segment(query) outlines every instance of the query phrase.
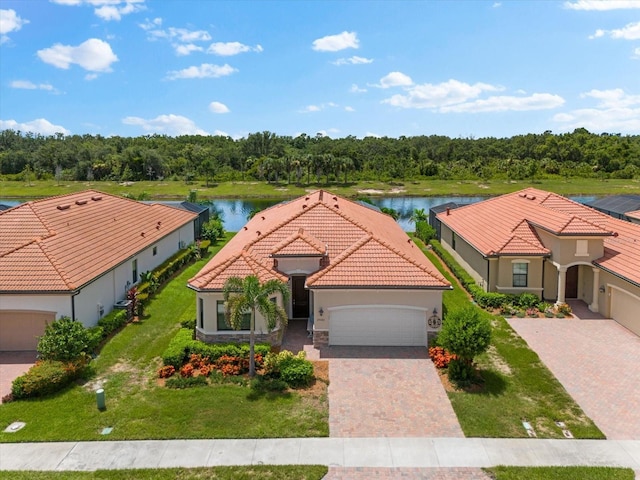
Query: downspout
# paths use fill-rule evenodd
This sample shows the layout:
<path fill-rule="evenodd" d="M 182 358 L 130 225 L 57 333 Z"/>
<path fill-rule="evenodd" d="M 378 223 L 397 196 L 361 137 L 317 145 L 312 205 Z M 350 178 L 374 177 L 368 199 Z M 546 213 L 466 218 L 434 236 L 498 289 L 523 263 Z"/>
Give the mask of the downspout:
<path fill-rule="evenodd" d="M 542 261 L 542 285 L 541 296 L 541 300 L 544 301 L 545 297 L 545 288 L 544 290 L 545 284 L 545 270 L 546 258 L 543 258 Z"/>
<path fill-rule="evenodd" d="M 78 295 L 79 292 L 75 292 L 71 297 L 71 317 L 72 321 L 75 321 L 76 320 L 75 309 L 75 296 Z"/>

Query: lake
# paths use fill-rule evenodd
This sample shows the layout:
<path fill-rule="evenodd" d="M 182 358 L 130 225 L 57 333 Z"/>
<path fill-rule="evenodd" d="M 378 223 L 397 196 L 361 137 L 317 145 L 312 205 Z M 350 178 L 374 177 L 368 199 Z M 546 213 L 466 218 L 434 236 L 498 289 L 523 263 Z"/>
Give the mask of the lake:
<path fill-rule="evenodd" d="M 434 206 L 449 202 L 466 203 L 473 203 L 488 198 L 479 196 L 448 196 L 444 197 L 386 197 L 372 198 L 372 202 L 377 206 L 395 209 L 399 214 L 398 222 L 405 231 L 414 231 L 414 225 L 409 219 L 415 209 L 423 209 L 428 216 L 428 210 Z M 223 220 L 226 231 L 239 231 L 244 225 L 250 212 L 257 209 L 262 210 L 283 201 L 282 199 L 221 199 L 212 201 L 210 209 L 217 212 Z M 572 200 L 582 203 L 587 203 L 599 198 L 594 196 L 569 196 Z M 22 203 L 14 200 L 0 200 L 0 204 L 14 206 Z M 179 202 L 158 202 L 170 204 Z"/>

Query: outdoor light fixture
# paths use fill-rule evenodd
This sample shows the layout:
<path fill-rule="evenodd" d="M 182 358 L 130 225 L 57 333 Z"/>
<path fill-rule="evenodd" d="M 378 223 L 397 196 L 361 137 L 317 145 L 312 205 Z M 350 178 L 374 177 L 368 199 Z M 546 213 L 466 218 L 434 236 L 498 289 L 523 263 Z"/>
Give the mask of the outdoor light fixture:
<path fill-rule="evenodd" d="M 605 286 L 603 285 L 601 285 L 599 289 L 600 294 L 601 293 L 604 293 L 605 291 Z"/>
<path fill-rule="evenodd" d="M 431 328 L 437 329 L 441 327 L 442 323 L 442 321 L 438 314 L 437 308 L 434 307 L 432 314 L 428 319 L 428 326 Z"/>
<path fill-rule="evenodd" d="M 322 316 L 323 316 L 324 312 L 323 308 L 321 306 L 319 309 L 319 315 Z"/>

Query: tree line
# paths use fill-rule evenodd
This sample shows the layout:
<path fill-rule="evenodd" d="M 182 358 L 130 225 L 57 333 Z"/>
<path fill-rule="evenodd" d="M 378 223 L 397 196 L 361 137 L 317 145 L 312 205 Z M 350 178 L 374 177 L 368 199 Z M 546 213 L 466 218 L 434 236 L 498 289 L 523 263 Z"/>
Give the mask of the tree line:
<path fill-rule="evenodd" d="M 189 182 L 197 178 L 207 181 L 255 180 L 295 183 L 346 183 L 363 180 L 385 181 L 424 178 L 471 180 L 511 179 L 522 180 L 551 176 L 607 178 L 636 178 L 640 176 L 640 135 L 598 134 L 579 128 L 570 133 L 558 134 L 550 133 L 518 135 L 507 138 L 453 138 L 437 135 L 404 137 L 366 137 L 361 139 L 351 136 L 333 139 L 322 135 L 281 136 L 269 131 L 257 132 L 240 139 L 221 136 L 184 135 L 173 137 L 158 134 L 133 137 L 59 134 L 48 136 L 11 130 L 0 131 L 0 175 L 9 180 L 47 179 L 89 181 L 97 180 L 130 181 L 171 179 Z"/>

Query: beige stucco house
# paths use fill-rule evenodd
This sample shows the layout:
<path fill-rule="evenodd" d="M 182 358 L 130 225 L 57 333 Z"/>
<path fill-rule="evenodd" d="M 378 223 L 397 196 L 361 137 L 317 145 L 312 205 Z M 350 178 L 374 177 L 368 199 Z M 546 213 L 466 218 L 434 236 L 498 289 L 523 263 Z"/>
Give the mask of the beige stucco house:
<path fill-rule="evenodd" d="M 64 315 L 80 321 L 87 327 L 96 325 L 99 319 L 113 309 L 115 303 L 123 300 L 128 289 L 140 281 L 139 274 L 155 268 L 180 249 L 194 241 L 196 215 L 180 209 L 161 205 L 150 205 L 92 190 L 24 203 L 0 213 L 0 351 L 35 350 L 38 336 L 43 334 L 46 324 Z"/>
<path fill-rule="evenodd" d="M 246 339 L 248 331 L 232 331 L 225 321 L 222 289 L 227 277 L 255 275 L 262 281 L 277 279 L 288 283 L 291 292 L 290 301 L 284 307 L 290 319 L 309 319 L 315 345 L 426 345 L 429 334 L 439 330 L 442 307 L 442 291 L 452 288 L 394 220 L 374 207 L 348 200 L 328 192 L 320 190 L 264 210 L 252 218 L 240 232 L 188 283 L 197 293 L 197 337 L 205 341 L 220 342 Z M 260 340 L 277 343 L 280 331 L 267 331 L 264 320 L 258 317 L 256 327 Z M 282 298 L 274 297 L 273 301 L 282 303 Z"/>
<path fill-rule="evenodd" d="M 530 188 L 521 191 L 501 196 L 438 214 L 441 225 L 441 243 L 485 290 L 506 293 L 531 292 L 548 301 L 564 302 L 568 299 L 581 299 L 594 311 L 614 319 L 640 336 L 640 225 L 617 219 L 553 193 Z"/>

